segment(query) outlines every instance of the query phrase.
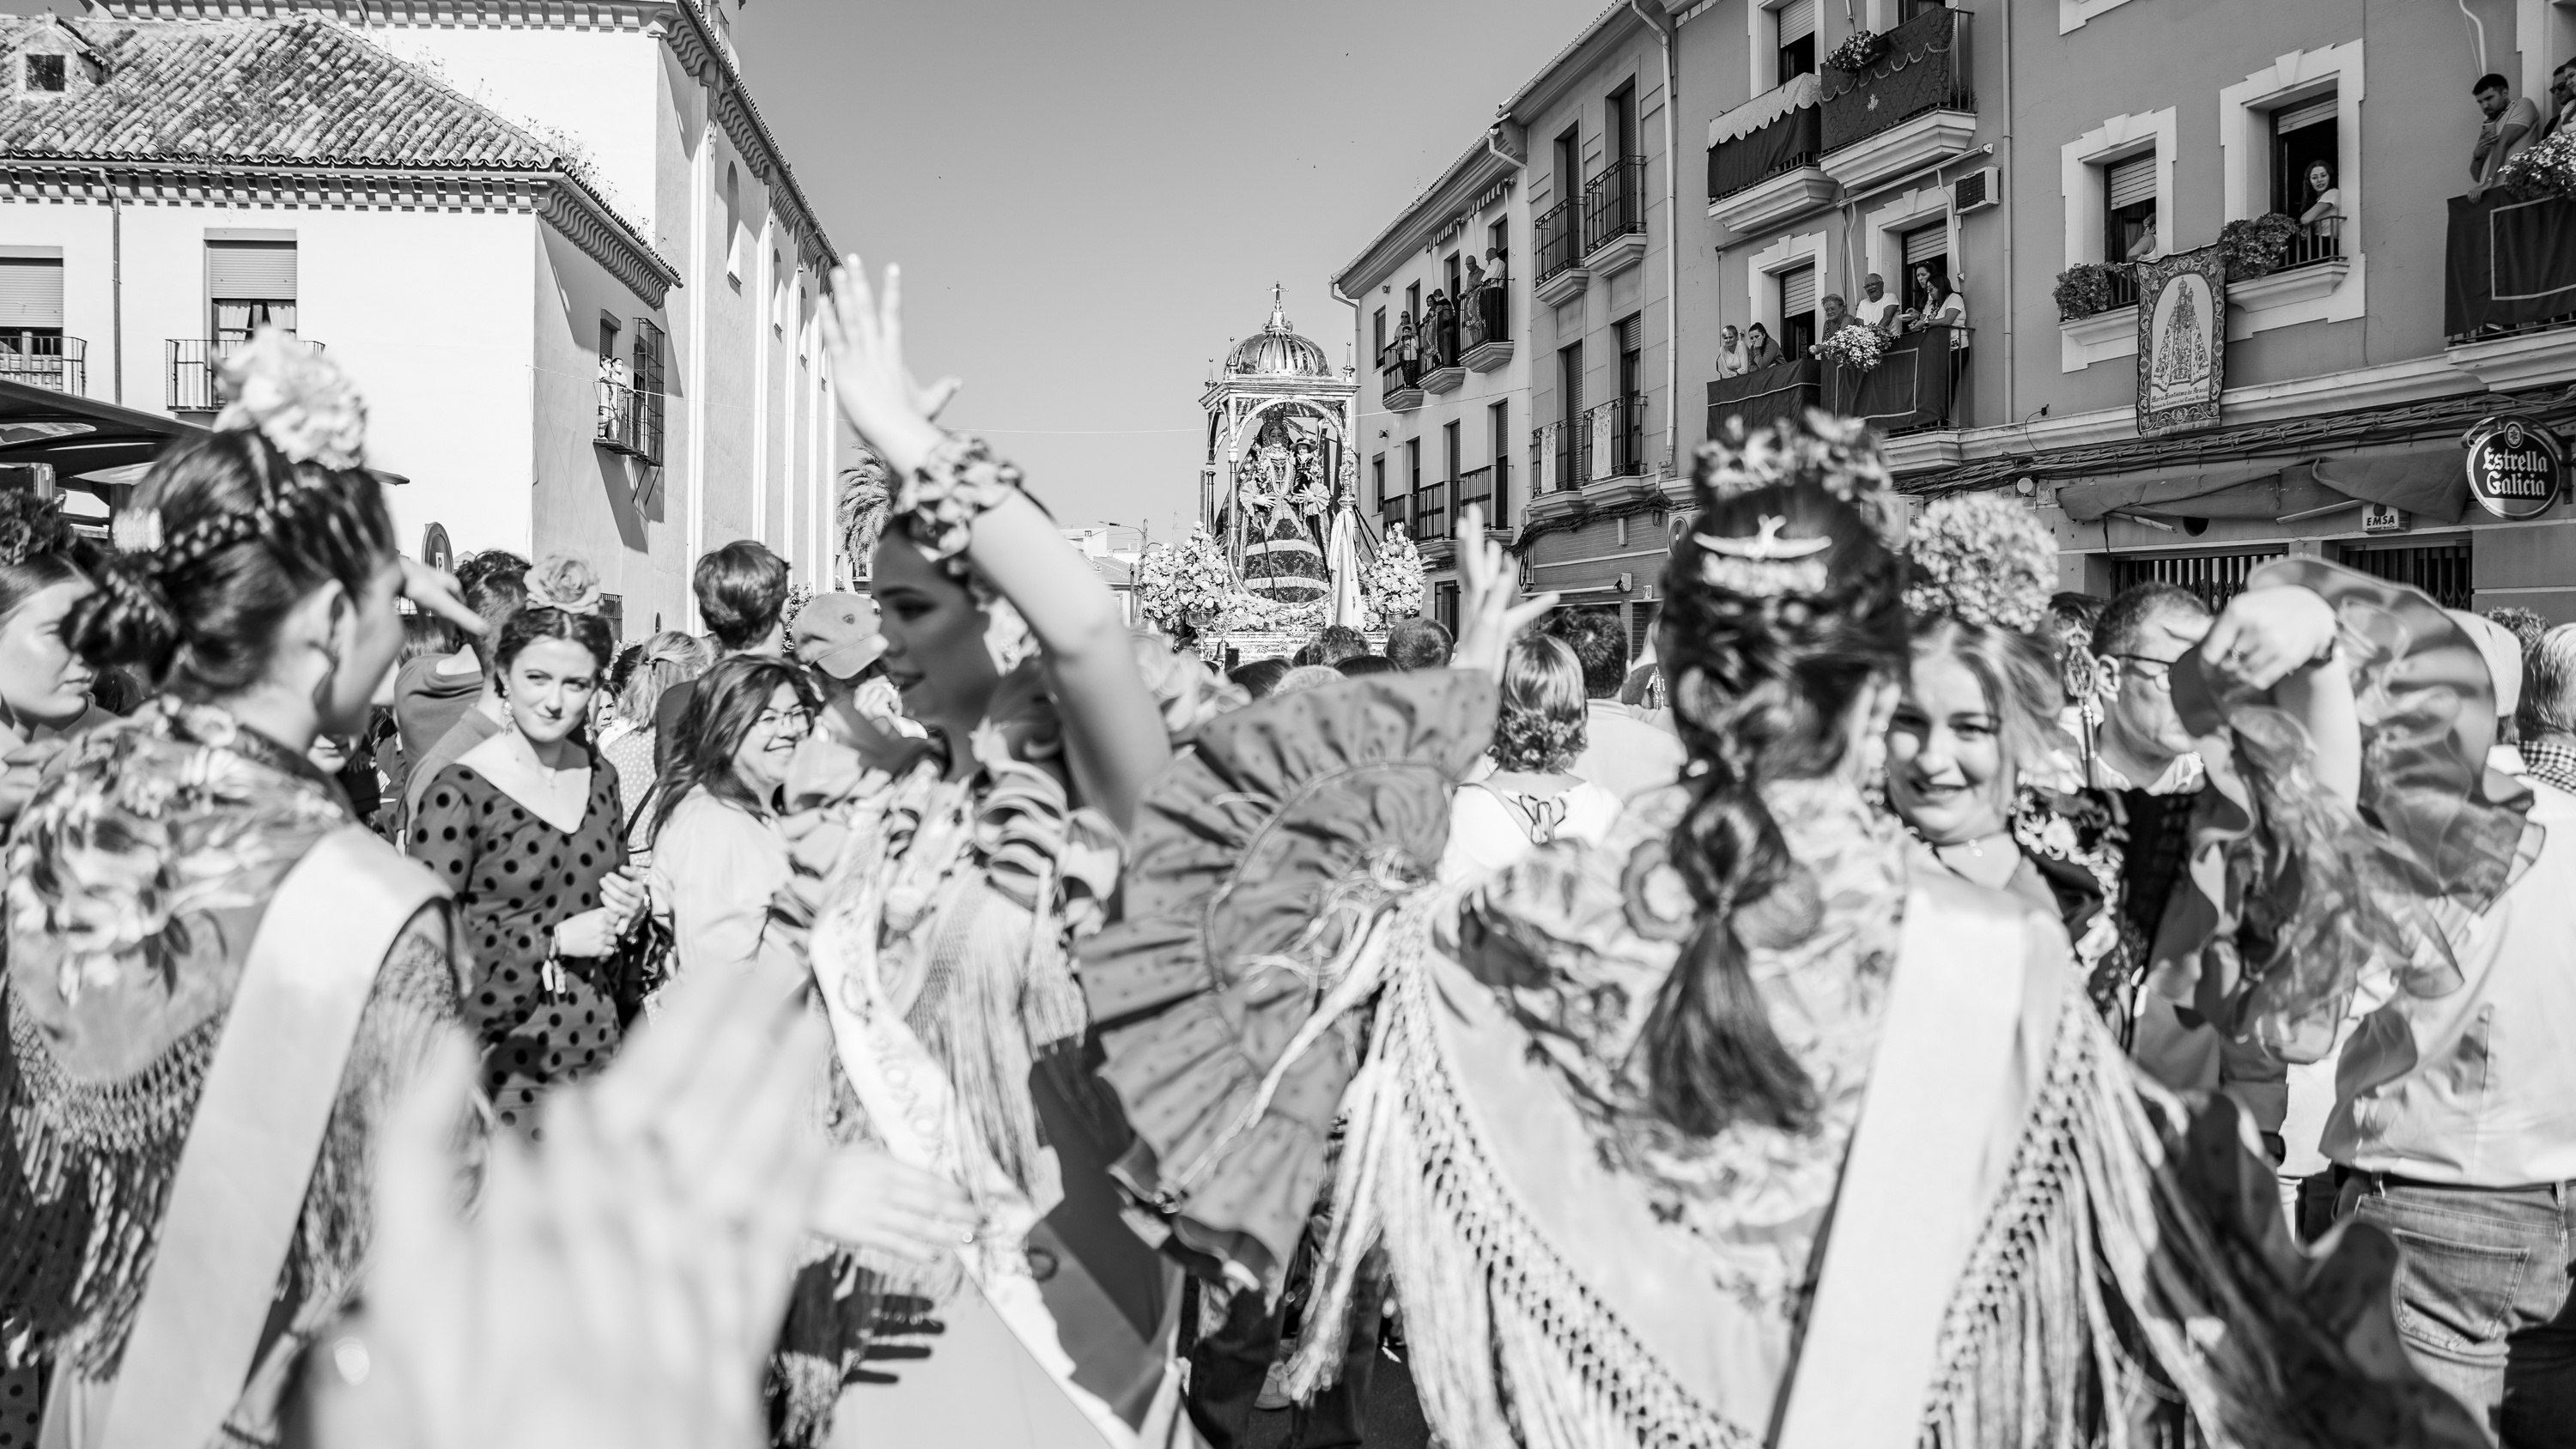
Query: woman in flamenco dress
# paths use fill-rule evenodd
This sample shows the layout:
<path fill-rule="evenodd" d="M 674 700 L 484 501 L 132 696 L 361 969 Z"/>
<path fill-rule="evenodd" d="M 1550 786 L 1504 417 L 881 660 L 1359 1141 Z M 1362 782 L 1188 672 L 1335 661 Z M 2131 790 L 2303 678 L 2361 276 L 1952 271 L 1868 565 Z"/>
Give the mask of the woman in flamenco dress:
<path fill-rule="evenodd" d="M 1234 1292 L 1276 1293 L 1308 1207 L 1328 1185 L 1332 1226 L 1287 1389 L 1306 1396 L 1337 1368 L 1350 1297 L 1383 1260 L 1421 1401 L 1440 1442 L 1465 1445 L 2074 1445 L 2153 1442 L 2154 1425 L 2187 1412 L 2213 1444 L 2476 1444 L 2464 1410 L 2403 1366 L 2387 1301 L 2394 1244 L 2356 1227 L 2307 1258 L 2287 1239 L 2267 1167 L 2224 1098 L 2194 1108 L 2136 1080 L 2086 997 L 2056 913 L 1941 870 L 1867 797 L 1909 652 L 1900 506 L 1860 425 L 1819 416 L 1706 444 L 1695 463 L 1696 515 L 1668 563 L 1659 647 L 1691 765 L 1680 785 L 1634 800 L 1604 843 L 1558 842 L 1484 884 L 1438 885 L 1448 795 L 1486 740 L 1503 643 L 1525 618 L 1489 549 L 1465 551 L 1468 615 L 1454 670 L 1312 691 L 1215 720 L 1143 803 L 1121 921 L 1085 946 L 1084 982 L 1135 1141 L 1118 1165 L 1133 1198 Z M 2320 867 L 2353 809 L 2329 800 L 2242 834 L 2308 855 L 2311 881 L 2277 903 L 2286 914 L 2345 912 L 2377 861 Z M 2342 986 L 2400 924 L 2379 919 L 2297 972 L 2248 952 L 2238 994 L 2288 1018 Z"/>

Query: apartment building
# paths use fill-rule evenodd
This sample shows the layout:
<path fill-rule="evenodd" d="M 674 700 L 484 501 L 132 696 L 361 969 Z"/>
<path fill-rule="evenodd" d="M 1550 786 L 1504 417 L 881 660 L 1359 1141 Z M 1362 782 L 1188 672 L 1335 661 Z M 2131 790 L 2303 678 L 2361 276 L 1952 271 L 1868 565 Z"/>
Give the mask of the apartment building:
<path fill-rule="evenodd" d="M 1515 464 L 1531 421 L 1527 347 L 1529 214 L 1525 185 L 1526 147 L 1521 127 L 1499 119 L 1333 279 L 1336 296 L 1357 305 L 1360 353 L 1372 360 L 1361 383 L 1351 450 L 1360 471 L 1360 503 L 1381 530 L 1401 524 L 1418 543 L 1426 571 L 1425 611 L 1455 630 L 1459 590 L 1454 555 L 1458 513 L 1471 504 L 1481 507 L 1488 535 L 1509 541 L 1521 520 L 1530 485 Z"/>
<path fill-rule="evenodd" d="M 2004 489 L 2029 500 L 2057 532 L 2065 586 L 2101 592 L 2154 577 L 2224 598 L 2265 558 L 2320 556 L 2414 583 L 2456 607 L 2524 606 L 2576 620 L 2576 569 L 2559 433 L 2576 421 L 2576 203 L 2555 195 L 2469 190 L 2478 76 L 2497 71 L 2551 115 L 2550 72 L 2576 53 L 2575 12 L 2546 0 L 2469 0 L 2464 8 L 2372 0 L 2088 0 L 1944 7 L 1921 0 L 1874 0 L 1850 10 L 1801 0 L 1715 0 L 1676 25 L 1685 122 L 1708 128 L 1704 244 L 1683 252 L 1682 330 L 1705 401 L 1698 432 L 1815 405 L 1871 417 L 1907 490 Z M 1797 355 L 1732 376 L 1717 358 L 1724 327 L 1762 327 L 1794 348 L 1825 332 L 1828 293 L 1856 308 L 1871 273 L 1904 309 L 1959 291 L 1958 326 L 1906 333 L 1875 370 Z M 2197 340 L 2175 353 L 2178 309 Z"/>
<path fill-rule="evenodd" d="M 733 38 L 742 0 L 609 0 L 577 7 L 418 0 L 107 0 L 82 17 L 0 20 L 0 376 L 203 422 L 219 404 L 214 365 L 260 325 L 286 327 L 344 364 L 371 402 L 370 463 L 385 474 L 405 547 L 580 552 L 601 570 L 628 638 L 662 625 L 696 627 L 688 574 L 697 554 L 737 537 L 761 538 L 817 584 L 832 577 L 835 425 L 812 312 L 832 250 L 744 83 Z M 59 478 L 77 512 L 105 517 L 132 477 Z"/>

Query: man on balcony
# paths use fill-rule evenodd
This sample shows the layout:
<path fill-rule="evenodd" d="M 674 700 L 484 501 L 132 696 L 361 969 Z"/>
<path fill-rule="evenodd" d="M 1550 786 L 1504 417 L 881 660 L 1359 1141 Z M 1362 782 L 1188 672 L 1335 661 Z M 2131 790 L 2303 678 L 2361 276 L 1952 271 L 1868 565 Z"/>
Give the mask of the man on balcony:
<path fill-rule="evenodd" d="M 2550 91 L 2551 103 L 2555 108 L 2545 120 L 2535 137 L 2535 142 L 2548 139 L 2576 121 L 2576 58 L 2561 63 L 2553 73 Z"/>
<path fill-rule="evenodd" d="M 2473 200 L 2494 183 L 2503 164 L 2530 144 L 2541 122 L 2538 108 L 2529 97 L 2513 98 L 2505 75 L 2490 72 L 2475 83 L 2472 91 L 2485 120 L 2479 131 L 2472 157 L 2473 184 L 2469 194 Z"/>
<path fill-rule="evenodd" d="M 1864 279 L 1864 299 L 1855 312 L 1860 321 L 1892 339 L 1898 330 L 1898 319 L 1903 309 L 1899 300 L 1886 294 L 1883 279 L 1879 274 L 1870 273 Z"/>

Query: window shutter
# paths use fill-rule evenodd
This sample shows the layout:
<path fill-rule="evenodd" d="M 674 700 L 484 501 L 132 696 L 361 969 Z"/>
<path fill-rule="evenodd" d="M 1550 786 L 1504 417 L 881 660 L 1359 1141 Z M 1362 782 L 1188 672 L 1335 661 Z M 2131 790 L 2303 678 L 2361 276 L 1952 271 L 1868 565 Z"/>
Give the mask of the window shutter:
<path fill-rule="evenodd" d="M 57 258 L 0 258 L 0 330 L 22 327 L 62 328 L 63 324 L 63 262 Z"/>
<path fill-rule="evenodd" d="M 1632 315 L 1617 324 L 1617 338 L 1619 350 L 1623 355 L 1641 352 L 1641 325 L 1639 316 Z"/>
<path fill-rule="evenodd" d="M 1905 233 L 1902 239 L 1902 261 L 1909 268 L 1915 265 L 1947 258 L 1947 225 L 1934 225 Z"/>
<path fill-rule="evenodd" d="M 1794 317 L 1814 311 L 1817 303 L 1816 276 L 1812 265 L 1781 273 L 1779 279 L 1782 317 Z"/>
<path fill-rule="evenodd" d="M 210 299 L 297 301 L 297 246 L 291 242 L 209 242 L 207 246 Z"/>
<path fill-rule="evenodd" d="M 1785 46 L 1815 33 L 1817 24 L 1816 0 L 1790 0 L 1777 9 L 1779 38 L 1779 44 Z"/>
<path fill-rule="evenodd" d="M 2115 210 L 2144 202 L 2154 202 L 2156 195 L 2156 155 L 2152 151 L 2141 156 L 2117 162 L 2107 168 L 2107 181 L 2109 204 Z"/>
<path fill-rule="evenodd" d="M 2316 125 L 2332 123 L 2338 115 L 2338 99 L 2336 93 L 2330 92 L 2321 97 L 2274 112 L 2276 133 L 2286 133 Z"/>

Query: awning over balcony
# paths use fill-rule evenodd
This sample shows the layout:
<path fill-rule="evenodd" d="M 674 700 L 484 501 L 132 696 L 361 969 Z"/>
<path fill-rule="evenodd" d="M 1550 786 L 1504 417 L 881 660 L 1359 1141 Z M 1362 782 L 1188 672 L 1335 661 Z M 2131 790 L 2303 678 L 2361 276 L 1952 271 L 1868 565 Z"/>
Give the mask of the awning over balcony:
<path fill-rule="evenodd" d="M 1713 118 L 1710 125 L 1708 145 L 1713 148 L 1763 129 L 1795 111 L 1819 107 L 1822 96 L 1821 77 L 1815 72 L 1809 71 Z"/>
<path fill-rule="evenodd" d="M 1799 166 L 1812 163 L 1820 151 L 1821 111 L 1813 104 L 1778 115 L 1770 124 L 1715 145 L 1709 156 L 1709 195 L 1713 201 L 1734 195 Z"/>
<path fill-rule="evenodd" d="M 2450 197 L 2447 248 L 2445 334 L 2464 338 L 2489 327 L 2518 327 L 2576 315 L 2576 200 L 2559 197 L 2524 199 L 2490 193 L 2482 198 Z"/>
<path fill-rule="evenodd" d="M 2056 490 L 2056 503 L 2076 522 L 2094 522 L 2115 511 L 2182 517 L 2279 520 L 2295 514 L 2361 501 L 2399 508 L 2430 522 L 2456 523 L 2468 502 L 2464 457 L 2457 445 L 2418 446 L 2289 463 L 2248 462 L 2183 473 L 2171 472 L 2064 485 Z"/>

